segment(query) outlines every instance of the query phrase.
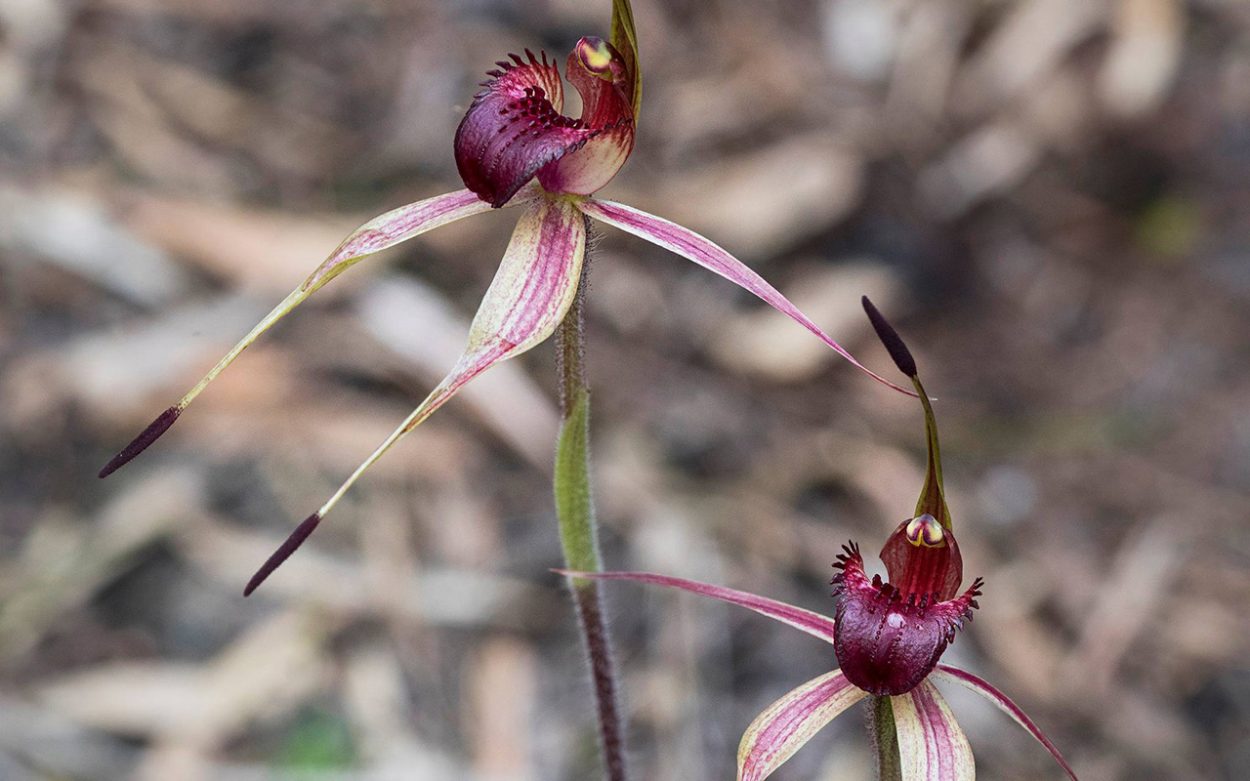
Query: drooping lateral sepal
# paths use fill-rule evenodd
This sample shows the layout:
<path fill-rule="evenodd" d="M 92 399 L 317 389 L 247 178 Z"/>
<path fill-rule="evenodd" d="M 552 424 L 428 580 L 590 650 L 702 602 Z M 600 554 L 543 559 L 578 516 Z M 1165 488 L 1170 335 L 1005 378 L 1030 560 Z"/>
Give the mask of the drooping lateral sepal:
<path fill-rule="evenodd" d="M 840 670 L 835 670 L 805 683 L 784 695 L 759 714 L 747 728 L 740 742 L 738 753 L 738 781 L 763 781 L 783 764 L 822 728 L 852 705 L 866 697 L 867 693 L 851 684 Z"/>
<path fill-rule="evenodd" d="M 283 563 L 306 541 L 320 523 L 322 517 L 315 512 L 299 524 L 253 575 L 246 585 L 243 593 L 244 597 L 248 597 Z"/>
<path fill-rule="evenodd" d="M 890 697 L 898 744 L 902 781 L 972 781 L 975 777 L 975 764 L 970 744 L 940 692 L 929 681 L 923 681 L 905 695 Z"/>
<path fill-rule="evenodd" d="M 962 595 L 954 599 L 938 601 L 930 594 L 902 593 L 899 589 L 875 576 L 870 581 L 864 570 L 862 557 L 856 545 L 847 546 L 835 565 L 840 572 L 833 578 L 835 606 L 835 653 L 843 671 L 854 684 L 875 695 L 899 695 L 912 690 L 933 669 L 958 630 L 971 619 L 981 584 L 979 579 Z"/>
<path fill-rule="evenodd" d="M 938 664 L 933 673 L 934 678 L 958 684 L 983 697 L 1010 717 L 1040 743 L 1051 755 L 1072 781 L 1078 781 L 1077 775 L 1055 745 L 1017 704 L 990 683 L 971 673 L 945 664 Z"/>
<path fill-rule="evenodd" d="M 104 479 L 139 455 L 158 439 L 174 424 L 181 413 L 182 408 L 174 405 L 163 412 L 125 447 L 110 460 L 98 473 L 98 477 Z"/>
<path fill-rule="evenodd" d="M 466 349 L 446 377 L 339 487 L 314 515 L 304 522 L 282 547 L 268 559 L 249 586 L 249 593 L 274 571 L 306 538 L 353 484 L 388 450 L 450 400 L 463 386 L 496 364 L 529 350 L 549 337 L 571 307 L 580 281 L 586 241 L 585 220 L 577 209 L 566 201 L 539 197 L 526 204 L 498 270 L 471 324 Z"/>
<path fill-rule="evenodd" d="M 916 394 L 887 380 L 866 367 L 801 311 L 779 291 L 743 262 L 704 236 L 675 223 L 624 204 L 597 198 L 587 198 L 578 205 L 587 215 L 651 242 L 693 262 L 750 292 L 812 333 L 829 347 L 867 375 L 890 388 L 911 396 Z"/>
<path fill-rule="evenodd" d="M 199 394 L 246 349 L 270 328 L 324 286 L 352 266 L 371 255 L 441 226 L 489 210 L 488 206 L 469 190 L 459 190 L 398 207 L 368 221 L 343 240 L 335 250 L 294 290 L 227 352 L 209 372 L 174 405 L 164 412 L 100 471 L 99 477 L 106 477 L 136 457 L 165 433 Z"/>

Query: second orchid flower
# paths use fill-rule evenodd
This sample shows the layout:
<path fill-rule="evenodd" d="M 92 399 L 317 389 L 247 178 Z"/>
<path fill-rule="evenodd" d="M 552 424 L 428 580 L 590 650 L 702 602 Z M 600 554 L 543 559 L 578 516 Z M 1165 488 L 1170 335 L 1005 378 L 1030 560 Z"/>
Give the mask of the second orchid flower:
<path fill-rule="evenodd" d="M 982 696 L 1010 716 L 1044 746 L 1073 781 L 1077 776 L 1055 746 L 1019 707 L 994 686 L 971 673 L 939 663 L 942 655 L 977 606 L 982 581 L 978 579 L 960 594 L 963 566 L 945 499 L 935 418 L 912 356 L 897 334 L 866 297 L 863 302 L 872 324 L 901 371 L 909 377 L 924 407 L 928 453 L 926 475 L 914 516 L 896 526 L 880 553 L 890 580 L 867 576 L 858 545 L 849 543 L 835 563 L 833 618 L 751 593 L 685 579 L 644 572 L 562 573 L 571 577 L 642 582 L 684 590 L 751 609 L 830 643 L 841 667 L 798 686 L 768 707 L 746 728 L 738 752 L 738 781 L 763 781 L 836 716 L 868 697 L 885 717 L 874 721 L 877 729 L 893 729 L 893 735 L 876 735 L 888 756 L 882 756 L 882 777 L 913 781 L 973 781 L 976 772 L 971 747 L 933 680 L 959 684 Z"/>

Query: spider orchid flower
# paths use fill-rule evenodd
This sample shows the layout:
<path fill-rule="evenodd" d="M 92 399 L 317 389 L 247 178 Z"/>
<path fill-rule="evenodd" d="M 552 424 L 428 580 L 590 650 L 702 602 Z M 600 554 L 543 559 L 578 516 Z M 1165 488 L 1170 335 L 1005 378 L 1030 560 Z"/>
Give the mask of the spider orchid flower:
<path fill-rule="evenodd" d="M 613 178 L 633 149 L 641 92 L 636 32 L 628 0 L 613 0 L 611 41 L 592 36 L 580 39 L 567 59 L 566 76 L 582 98 L 583 112 L 576 120 L 562 114 L 563 88 L 556 63 L 528 51 L 499 62 L 476 94 L 454 138 L 455 160 L 466 188 L 399 207 L 370 220 L 349 236 L 294 290 L 221 359 L 183 398 L 166 410 L 99 472 L 104 478 L 137 456 L 170 428 L 191 402 L 257 338 L 327 283 L 364 258 L 433 229 L 496 208 L 517 208 L 519 219 L 500 266 L 470 326 L 467 348 L 444 379 L 316 511 L 299 525 L 245 587 L 248 595 L 296 550 L 359 477 L 390 448 L 453 397 L 461 387 L 497 363 L 524 353 L 550 337 L 571 307 L 581 281 L 589 218 L 594 218 L 655 243 L 743 287 L 802 325 L 861 370 L 893 388 L 910 393 L 868 370 L 770 284 L 730 253 L 693 231 L 626 205 L 590 197 Z"/>
<path fill-rule="evenodd" d="M 761 781 L 774 772 L 827 723 L 863 698 L 874 697 L 891 712 L 899 754 L 899 774 L 904 781 L 970 781 L 975 775 L 971 747 L 933 680 L 958 684 L 988 699 L 1039 741 L 1073 781 L 1077 778 L 1056 747 L 1018 706 L 994 686 L 969 672 L 939 663 L 943 653 L 976 607 L 982 583 L 978 578 L 961 594 L 962 562 L 944 497 L 935 418 L 909 352 L 895 331 L 865 297 L 864 304 L 874 327 L 899 367 L 911 380 L 924 407 L 928 448 L 926 478 L 914 516 L 898 525 L 880 551 L 890 582 L 866 575 L 859 547 L 852 541 L 836 559 L 833 595 L 836 604 L 833 618 L 754 594 L 690 580 L 642 572 L 562 573 L 572 577 L 643 582 L 680 589 L 748 608 L 831 643 L 840 668 L 800 685 L 771 705 L 748 726 L 738 751 L 738 780 Z"/>

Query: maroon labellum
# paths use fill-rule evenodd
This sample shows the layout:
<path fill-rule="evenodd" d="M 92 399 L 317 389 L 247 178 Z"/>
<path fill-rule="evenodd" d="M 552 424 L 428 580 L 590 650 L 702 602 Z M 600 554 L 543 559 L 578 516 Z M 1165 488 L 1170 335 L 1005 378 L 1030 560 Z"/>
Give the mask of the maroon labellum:
<path fill-rule="evenodd" d="M 941 599 L 942 590 L 949 579 L 949 573 L 932 568 L 933 577 L 926 581 L 913 581 L 914 588 L 904 590 L 875 576 L 868 580 L 857 544 L 850 543 L 834 565 L 841 571 L 833 578 L 836 627 L 834 649 L 842 671 L 853 684 L 875 695 L 900 695 L 916 687 L 935 667 L 946 648 L 965 621 L 970 621 L 982 581 L 978 578 L 963 595 L 954 599 Z M 888 551 L 895 538 L 905 534 L 906 521 L 886 545 Z M 927 550 L 916 546 L 915 551 Z"/>

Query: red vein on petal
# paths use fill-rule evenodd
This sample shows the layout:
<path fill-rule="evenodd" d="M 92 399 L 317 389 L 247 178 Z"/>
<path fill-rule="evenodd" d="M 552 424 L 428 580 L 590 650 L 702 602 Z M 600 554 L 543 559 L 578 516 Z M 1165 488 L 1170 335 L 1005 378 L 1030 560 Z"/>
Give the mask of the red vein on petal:
<path fill-rule="evenodd" d="M 747 290 L 803 326 L 857 368 L 879 382 L 897 391 L 914 397 L 916 393 L 892 382 L 869 369 L 812 321 L 788 299 L 758 274 L 714 242 L 680 225 L 620 203 L 599 199 L 587 199 L 578 205 L 587 214 L 680 255 Z"/>
<path fill-rule="evenodd" d="M 653 584 L 682 590 L 745 607 L 763 615 L 786 624 L 830 643 L 834 643 L 834 623 L 833 619 L 802 608 L 747 592 L 690 580 L 643 572 L 616 572 L 590 573 L 554 570 L 559 573 L 571 577 L 605 580 L 621 580 Z"/>
<path fill-rule="evenodd" d="M 926 743 L 926 749 L 929 755 L 931 766 L 937 771 L 933 775 L 937 781 L 953 777 L 955 769 L 954 752 L 949 742 L 942 738 L 950 732 L 940 710 L 931 693 L 931 687 L 920 685 L 910 693 L 916 705 L 927 735 L 931 737 Z"/>
<path fill-rule="evenodd" d="M 1055 745 L 1017 704 L 990 683 L 971 673 L 945 664 L 938 664 L 932 675 L 940 679 L 959 684 L 985 698 L 1009 716 L 1039 742 L 1051 755 L 1073 781 L 1078 781 L 1076 774 Z"/>

